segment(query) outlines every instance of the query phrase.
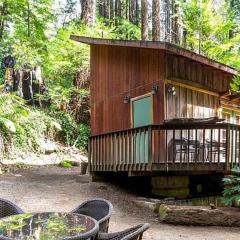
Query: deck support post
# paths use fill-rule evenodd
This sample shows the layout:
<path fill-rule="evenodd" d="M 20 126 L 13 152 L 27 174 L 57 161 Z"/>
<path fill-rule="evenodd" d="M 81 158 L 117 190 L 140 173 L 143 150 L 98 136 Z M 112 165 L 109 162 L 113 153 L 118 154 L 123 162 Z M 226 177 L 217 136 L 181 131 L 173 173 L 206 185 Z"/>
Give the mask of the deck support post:
<path fill-rule="evenodd" d="M 152 193 L 155 195 L 163 197 L 185 198 L 189 197 L 190 192 L 189 187 L 189 176 L 155 176 L 157 177 L 152 177 L 151 181 L 152 187 Z"/>

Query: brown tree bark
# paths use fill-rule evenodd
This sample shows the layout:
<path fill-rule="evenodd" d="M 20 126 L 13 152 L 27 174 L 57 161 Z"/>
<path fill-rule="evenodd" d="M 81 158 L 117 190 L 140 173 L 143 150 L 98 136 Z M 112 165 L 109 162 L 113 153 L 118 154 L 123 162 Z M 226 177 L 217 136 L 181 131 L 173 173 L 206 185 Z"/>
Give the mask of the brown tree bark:
<path fill-rule="evenodd" d="M 7 6 L 6 2 L 3 2 L 3 3 L 0 9 L 0 41 L 3 37 L 3 36 L 5 25 L 5 19 L 7 12 Z"/>
<path fill-rule="evenodd" d="M 95 22 L 95 18 L 96 4 L 96 0 L 81 0 L 81 6 L 82 10 L 81 15 L 81 20 L 85 23 L 90 26 Z"/>
<path fill-rule="evenodd" d="M 117 12 L 117 16 L 122 17 L 122 0 L 115 0 L 118 1 L 118 7 Z"/>
<path fill-rule="evenodd" d="M 135 23 L 138 27 L 139 26 L 140 18 L 139 4 L 139 0 L 136 0 L 136 11 L 135 16 L 136 14 L 136 19 Z"/>
<path fill-rule="evenodd" d="M 179 22 L 178 24 L 179 19 L 178 18 L 179 6 L 176 2 L 175 0 L 172 0 L 172 21 L 171 26 L 172 24 L 171 31 L 171 42 L 175 44 L 178 44 L 179 42 L 180 37 L 179 36 Z"/>
<path fill-rule="evenodd" d="M 164 24 L 165 31 L 164 36 L 164 41 L 169 42 L 170 40 L 170 16 L 171 18 L 170 13 L 170 5 L 169 1 L 171 0 L 165 0 L 164 11 L 165 15 Z"/>
<path fill-rule="evenodd" d="M 130 4 L 129 0 L 125 0 L 124 12 L 125 14 L 125 19 L 129 21 L 129 14 Z"/>
<path fill-rule="evenodd" d="M 105 22 L 108 26 L 109 22 L 110 12 L 110 0 L 102 0 L 100 1 L 99 2 L 100 14 L 103 18 L 104 16 Z"/>
<path fill-rule="evenodd" d="M 148 40 L 148 1 L 146 0 L 141 0 L 141 36 L 142 40 Z"/>
<path fill-rule="evenodd" d="M 120 17 L 122 17 L 122 0 L 115 0 L 115 16 Z"/>
<path fill-rule="evenodd" d="M 160 41 L 160 1 L 158 0 L 152 0 L 152 40 L 155 41 Z"/>
<path fill-rule="evenodd" d="M 223 208 L 211 209 L 211 207 L 187 206 L 165 205 L 161 205 L 159 209 L 160 219 L 164 222 L 172 224 L 202 226 L 215 226 L 236 227 L 240 227 L 240 212 L 233 208 Z"/>
<path fill-rule="evenodd" d="M 135 23 L 136 19 L 136 0 L 130 0 L 129 7 L 129 20 L 131 23 Z"/>
<path fill-rule="evenodd" d="M 230 11 L 233 11 L 234 7 L 235 3 L 234 5 L 235 1 L 234 0 L 230 0 Z M 234 31 L 235 30 L 231 29 L 229 31 L 229 39 L 232 39 L 234 36 Z"/>
<path fill-rule="evenodd" d="M 110 0 L 110 20 L 111 24 L 114 23 L 115 15 L 115 10 L 114 12 L 115 3 L 114 5 L 115 1 L 114 0 Z"/>
<path fill-rule="evenodd" d="M 103 17 L 108 19 L 110 15 L 110 0 L 102 0 L 102 15 Z"/>

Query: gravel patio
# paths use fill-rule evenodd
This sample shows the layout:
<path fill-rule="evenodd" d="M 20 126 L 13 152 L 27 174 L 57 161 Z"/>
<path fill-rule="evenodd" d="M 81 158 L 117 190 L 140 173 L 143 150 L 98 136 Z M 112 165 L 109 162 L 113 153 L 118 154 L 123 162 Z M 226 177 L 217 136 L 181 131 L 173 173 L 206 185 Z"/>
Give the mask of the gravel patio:
<path fill-rule="evenodd" d="M 110 231 L 116 231 L 121 230 L 139 223 L 148 222 L 151 224 L 151 228 L 144 235 L 144 240 L 177 240 L 182 239 L 197 240 L 239 240 L 240 236 L 240 229 L 234 228 L 210 227 L 197 227 L 175 226 L 163 224 L 159 223 L 156 215 L 144 209 L 139 208 L 134 205 L 132 201 L 137 197 L 116 186 L 110 184 L 95 182 L 89 182 L 88 176 L 80 176 L 78 166 L 68 169 L 52 166 L 50 167 L 37 167 L 25 169 L 20 169 L 12 173 L 7 173 L 0 175 L 0 197 L 8 199 L 16 203 L 26 211 L 42 212 L 45 211 L 69 211 L 83 201 L 90 198 L 102 197 L 112 201 L 114 208 L 114 212 L 110 224 Z"/>

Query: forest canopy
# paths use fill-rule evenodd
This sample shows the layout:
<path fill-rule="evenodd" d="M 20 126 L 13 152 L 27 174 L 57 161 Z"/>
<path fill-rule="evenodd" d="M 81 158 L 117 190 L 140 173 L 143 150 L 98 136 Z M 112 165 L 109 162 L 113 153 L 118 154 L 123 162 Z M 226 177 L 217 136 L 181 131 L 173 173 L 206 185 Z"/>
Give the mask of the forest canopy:
<path fill-rule="evenodd" d="M 240 35 L 240 0 L 114 0 L 17 0 L 0 0 L 0 57 L 12 53 L 17 59 L 17 69 L 29 63 L 33 66 L 40 65 L 44 68 L 44 75 L 50 83 L 57 80 L 60 84 L 70 85 L 78 68 L 87 67 L 88 61 L 88 49 L 69 41 L 69 35 L 73 33 L 88 36 L 122 39 L 129 39 L 158 40 L 170 42 L 230 65 L 236 68 L 240 67 L 239 53 Z"/>

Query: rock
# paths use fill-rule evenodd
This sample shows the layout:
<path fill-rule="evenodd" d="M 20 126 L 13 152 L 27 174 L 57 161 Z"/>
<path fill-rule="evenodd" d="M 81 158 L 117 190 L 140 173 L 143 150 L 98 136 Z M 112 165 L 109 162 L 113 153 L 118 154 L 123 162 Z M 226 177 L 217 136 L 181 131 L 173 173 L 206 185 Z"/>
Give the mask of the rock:
<path fill-rule="evenodd" d="M 82 183 L 89 183 L 91 181 L 91 177 L 88 175 L 78 175 L 78 177 L 76 179 L 77 182 Z"/>
<path fill-rule="evenodd" d="M 160 201 L 162 200 L 154 199 L 150 199 L 144 198 L 146 199 L 138 199 L 133 201 L 136 205 L 140 207 L 147 208 L 155 212 L 158 212 L 160 206 L 162 202 Z"/>
<path fill-rule="evenodd" d="M 58 147 L 56 143 L 54 142 L 49 141 L 51 140 L 47 140 L 45 141 L 44 139 L 40 139 L 38 143 L 39 145 L 39 146 L 45 154 L 50 154 L 56 152 L 58 149 Z"/>
<path fill-rule="evenodd" d="M 102 185 L 98 187 L 98 189 L 103 190 L 108 190 L 107 186 L 104 186 Z"/>

